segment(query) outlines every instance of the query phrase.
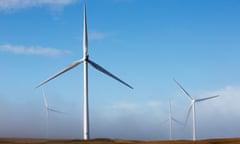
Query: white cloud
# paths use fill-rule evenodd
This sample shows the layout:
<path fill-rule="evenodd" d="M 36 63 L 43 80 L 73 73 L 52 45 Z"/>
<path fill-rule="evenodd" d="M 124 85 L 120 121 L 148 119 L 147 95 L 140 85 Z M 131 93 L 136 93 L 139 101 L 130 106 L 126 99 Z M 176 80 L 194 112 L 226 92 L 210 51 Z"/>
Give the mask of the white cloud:
<path fill-rule="evenodd" d="M 94 110 L 94 114 L 92 114 L 92 119 L 94 119 L 92 132 L 94 137 L 107 137 L 111 138 L 130 139 L 157 139 L 161 134 L 161 130 L 160 126 L 163 119 L 167 118 L 167 116 L 163 116 L 163 113 L 159 110 L 163 110 L 163 106 L 162 102 L 160 102 L 153 100 L 143 102 L 131 101 L 119 101 L 115 103 L 108 105 L 104 105 L 98 109 Z"/>
<path fill-rule="evenodd" d="M 213 100 L 212 99 L 214 107 L 218 107 L 218 110 L 224 113 L 227 112 L 231 112 L 240 110 L 240 104 L 239 106 L 240 96 L 240 86 L 226 86 L 225 88 L 215 91 L 211 92 L 207 92 L 203 95 L 211 96 L 220 94 L 219 95 L 221 96 Z"/>
<path fill-rule="evenodd" d="M 0 10 L 3 11 L 7 11 L 16 9 L 20 9 L 30 7 L 48 6 L 55 7 L 53 8 L 58 7 L 63 7 L 67 5 L 71 4 L 77 1 L 78 0 L 0 0 Z"/>
<path fill-rule="evenodd" d="M 148 100 L 143 102 L 135 101 L 124 101 L 115 103 L 111 105 L 103 105 L 106 107 L 102 109 L 98 108 L 94 114 L 95 125 L 93 131 L 99 134 L 95 137 L 101 136 L 103 137 L 108 136 L 114 138 L 118 136 L 123 138 L 134 139 L 166 139 L 168 138 L 168 123 L 163 123 L 168 117 L 168 101 L 154 100 Z M 199 93 L 199 98 L 203 98 L 209 96 L 213 96 L 219 94 L 220 97 L 199 103 L 196 104 L 197 134 L 197 138 L 202 139 L 208 138 L 225 137 L 239 137 L 239 133 L 240 125 L 238 124 L 240 119 L 240 112 L 239 114 L 240 106 L 239 104 L 240 100 L 240 86 L 226 86 L 226 87 L 212 91 L 207 91 Z M 186 127 L 173 123 L 173 132 L 174 138 L 185 139 L 192 139 L 192 115 L 190 115 Z M 181 121 L 185 120 L 188 108 L 190 103 L 186 97 L 186 103 L 182 102 L 177 99 L 173 99 L 172 104 L 172 108 L 173 116 L 177 119 Z M 179 99 L 184 99 L 183 97 Z M 101 129 L 101 131 L 97 130 Z"/>
<path fill-rule="evenodd" d="M 29 47 L 23 46 L 19 46 L 7 44 L 3 45 L 0 45 L 0 51 L 3 51 L 17 54 L 32 55 L 38 55 L 53 56 L 57 56 L 63 54 L 70 53 L 70 51 L 62 51 L 55 48 L 49 48 L 38 46 L 33 46 Z"/>

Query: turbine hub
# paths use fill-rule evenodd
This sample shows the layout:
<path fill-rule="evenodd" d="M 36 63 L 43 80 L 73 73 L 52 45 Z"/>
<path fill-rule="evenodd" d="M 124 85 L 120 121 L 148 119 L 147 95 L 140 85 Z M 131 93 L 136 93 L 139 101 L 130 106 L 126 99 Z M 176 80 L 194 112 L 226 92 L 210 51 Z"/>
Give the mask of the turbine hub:
<path fill-rule="evenodd" d="M 89 56 L 87 54 L 84 58 L 84 61 L 88 61 Z"/>

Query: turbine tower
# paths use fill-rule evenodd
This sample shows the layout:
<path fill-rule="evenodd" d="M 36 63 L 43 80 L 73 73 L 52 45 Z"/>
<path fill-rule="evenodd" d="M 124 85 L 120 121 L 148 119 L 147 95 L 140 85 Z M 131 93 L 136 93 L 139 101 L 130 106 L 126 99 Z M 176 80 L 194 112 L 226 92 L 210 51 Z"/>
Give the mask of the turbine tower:
<path fill-rule="evenodd" d="M 46 135 L 48 140 L 48 134 L 49 136 L 48 132 L 49 128 L 49 112 L 59 113 L 63 113 L 63 112 L 50 108 L 48 104 L 48 100 L 44 90 L 42 87 L 42 93 L 44 101 L 44 107 L 46 111 Z"/>
<path fill-rule="evenodd" d="M 219 95 L 208 97 L 200 99 L 195 99 L 179 84 L 181 83 L 179 83 L 174 79 L 175 82 L 181 89 L 186 95 L 189 99 L 191 103 L 189 108 L 188 111 L 185 123 L 185 125 L 187 121 L 191 111 L 192 109 L 192 117 L 193 115 L 192 119 L 193 123 L 192 121 L 193 127 L 192 125 L 193 129 L 193 139 L 195 142 L 196 138 L 196 112 L 195 105 L 196 103 L 204 101 L 218 97 Z"/>
<path fill-rule="evenodd" d="M 132 89 L 134 88 L 116 76 L 112 74 L 108 71 L 102 67 L 91 60 L 89 59 L 88 54 L 88 38 L 87 27 L 86 8 L 86 3 L 84 3 L 84 11 L 83 30 L 83 58 L 79 60 L 75 61 L 54 75 L 49 78 L 38 85 L 35 87 L 37 88 L 43 85 L 49 81 L 70 70 L 82 63 L 83 63 L 84 70 L 83 68 L 84 74 L 83 75 L 84 83 L 84 87 L 83 114 L 83 138 L 84 140 L 88 140 L 89 138 L 89 119 L 88 100 L 88 64 L 89 64 L 99 71 L 109 76 L 123 84 L 128 87 Z"/>
<path fill-rule="evenodd" d="M 172 116 L 171 100 L 169 100 L 169 115 L 168 119 L 169 121 L 169 139 L 172 140 L 173 139 L 172 134 L 172 123 L 173 121 L 181 125 L 183 125 L 183 123 L 179 121 Z"/>

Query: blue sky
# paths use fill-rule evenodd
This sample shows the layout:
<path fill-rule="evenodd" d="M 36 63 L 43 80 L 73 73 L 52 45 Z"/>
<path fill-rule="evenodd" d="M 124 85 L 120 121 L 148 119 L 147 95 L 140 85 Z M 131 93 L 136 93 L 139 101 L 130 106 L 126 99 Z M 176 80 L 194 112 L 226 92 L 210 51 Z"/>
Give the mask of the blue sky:
<path fill-rule="evenodd" d="M 190 103 L 187 98 L 174 82 L 173 78 L 177 79 L 195 98 L 201 98 L 218 94 L 222 97 L 197 104 L 197 138 L 239 137 L 239 119 L 240 81 L 239 54 L 240 22 L 239 18 L 240 10 L 240 2 L 236 0 L 203 0 L 199 1 L 181 0 L 154 0 L 150 1 L 142 0 L 103 0 L 99 1 L 87 0 L 87 14 L 89 41 L 89 56 L 94 61 L 133 86 L 134 90 L 129 89 L 121 84 L 89 66 L 90 134 L 92 138 L 102 137 L 107 138 L 140 139 L 148 140 L 157 139 L 168 139 L 168 124 L 164 123 L 168 115 L 168 100 L 172 99 L 174 116 L 180 120 L 184 120 Z M 60 0 L 56 1 L 48 0 L 1 0 L 0 5 L 0 65 L 1 69 L 0 88 L 0 113 L 1 117 L 0 126 L 0 137 L 45 137 L 45 124 L 46 118 L 41 90 L 34 88 L 37 84 L 63 68 L 72 62 L 81 58 L 82 52 L 83 0 Z M 83 67 L 81 65 L 46 84 L 44 88 L 49 100 L 49 106 L 67 113 L 63 114 L 50 113 L 49 126 L 49 138 L 82 138 L 82 110 L 83 88 Z M 191 139 L 191 118 L 186 128 L 174 124 L 174 139 Z"/>

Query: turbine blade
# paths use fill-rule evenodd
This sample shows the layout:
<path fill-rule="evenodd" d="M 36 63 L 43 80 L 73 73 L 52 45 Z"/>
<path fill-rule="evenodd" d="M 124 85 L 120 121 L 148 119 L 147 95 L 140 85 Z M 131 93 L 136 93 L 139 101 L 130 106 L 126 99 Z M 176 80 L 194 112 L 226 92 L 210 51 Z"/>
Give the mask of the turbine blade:
<path fill-rule="evenodd" d="M 80 64 L 85 60 L 83 59 L 76 61 L 66 67 L 59 72 L 49 78 L 38 85 L 35 87 L 37 88 L 43 85 L 49 81 L 53 79 L 66 72 Z"/>
<path fill-rule="evenodd" d="M 48 111 L 51 111 L 57 113 L 65 113 L 51 108 L 49 108 L 48 104 L 47 97 L 43 88 L 42 87 L 42 91 L 44 100 L 45 107 L 47 111 L 47 117 L 48 115 Z"/>
<path fill-rule="evenodd" d="M 172 115 L 171 104 L 171 100 L 169 100 L 169 114 L 172 118 Z"/>
<path fill-rule="evenodd" d="M 192 96 L 182 87 L 180 83 L 179 83 L 174 79 L 173 79 L 175 82 L 182 90 L 190 99 L 190 100 L 194 100 Z"/>
<path fill-rule="evenodd" d="M 56 110 L 51 108 L 47 108 L 48 110 L 49 111 L 57 113 L 64 113 L 64 112 Z"/>
<path fill-rule="evenodd" d="M 221 96 L 219 95 L 215 95 L 217 96 L 206 97 L 208 98 L 197 99 L 196 102 L 199 102 L 211 99 Z"/>
<path fill-rule="evenodd" d="M 86 2 L 84 5 L 84 20 L 83 24 L 84 22 L 83 27 L 83 53 L 86 57 L 87 55 L 88 45 L 88 41 L 87 28 L 87 24 L 86 9 Z"/>
<path fill-rule="evenodd" d="M 45 108 L 49 108 L 48 107 L 47 97 L 43 88 L 42 89 L 42 90 L 44 101 Z"/>
<path fill-rule="evenodd" d="M 117 77 L 112 74 L 102 67 L 94 62 L 88 59 L 88 63 L 90 64 L 95 68 L 105 74 L 120 82 L 126 86 L 132 89 L 134 88 L 128 84 Z"/>
<path fill-rule="evenodd" d="M 190 112 L 191 112 L 193 103 L 192 103 L 189 108 L 188 111 L 187 115 L 184 126 L 185 127 L 187 122 L 189 118 Z"/>
<path fill-rule="evenodd" d="M 172 120 L 177 123 L 181 125 L 184 125 L 184 123 L 172 117 Z"/>

